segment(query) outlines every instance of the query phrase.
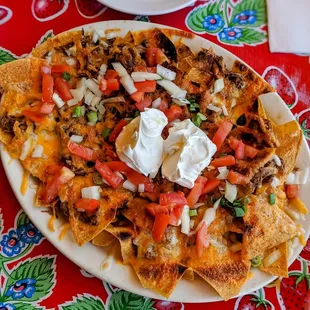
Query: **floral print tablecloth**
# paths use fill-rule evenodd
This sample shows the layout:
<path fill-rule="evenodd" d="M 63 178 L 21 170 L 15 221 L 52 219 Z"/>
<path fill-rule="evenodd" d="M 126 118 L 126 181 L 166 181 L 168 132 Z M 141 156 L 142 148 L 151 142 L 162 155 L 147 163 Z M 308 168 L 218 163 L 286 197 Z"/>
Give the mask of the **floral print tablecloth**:
<path fill-rule="evenodd" d="M 133 16 L 114 11 L 93 0 L 0 0 L 0 64 L 24 57 L 36 46 L 51 36 L 68 29 L 88 23 L 105 20 L 134 19 L 146 22 L 150 21 L 176 27 L 193 32 L 218 44 L 234 53 L 250 65 L 276 88 L 299 122 L 307 140 L 310 141 L 310 58 L 306 55 L 280 54 L 270 54 L 268 47 L 268 36 L 265 0 L 221 0 L 197 1 L 194 5 L 177 12 L 161 16 Z M 268 286 L 252 293 L 226 302 L 203 304 L 186 304 L 155 300 L 136 295 L 105 283 L 89 274 L 72 263 L 55 249 L 36 228 L 21 209 L 15 198 L 0 163 L 0 310 L 60 309 L 71 310 L 173 309 L 197 310 L 202 309 L 310 309 L 310 276 L 309 272 L 310 254 L 310 245 L 309 241 L 297 260 L 291 265 L 289 278 L 277 280 Z"/>

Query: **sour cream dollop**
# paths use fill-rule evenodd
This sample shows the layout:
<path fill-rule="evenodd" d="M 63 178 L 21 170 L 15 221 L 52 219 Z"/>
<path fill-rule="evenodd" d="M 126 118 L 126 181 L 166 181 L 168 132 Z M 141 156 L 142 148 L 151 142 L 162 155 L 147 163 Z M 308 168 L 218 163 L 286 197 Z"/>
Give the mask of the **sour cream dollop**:
<path fill-rule="evenodd" d="M 171 181 L 188 188 L 193 188 L 194 183 L 198 176 L 209 164 L 213 155 L 216 153 L 216 146 L 201 129 L 196 126 L 188 119 L 175 123 L 174 126 L 169 129 L 169 136 L 164 142 L 164 159 L 162 167 L 162 175 Z"/>
<path fill-rule="evenodd" d="M 134 119 L 127 125 L 123 129 L 116 141 L 116 150 L 120 159 L 133 169 L 147 176 L 150 174 L 156 174 L 161 166 L 163 159 L 163 140 L 161 136 L 162 131 L 167 124 L 168 121 L 164 113 L 157 109 L 152 108 L 150 109 L 145 109 L 145 112 L 141 112 L 140 116 Z"/>

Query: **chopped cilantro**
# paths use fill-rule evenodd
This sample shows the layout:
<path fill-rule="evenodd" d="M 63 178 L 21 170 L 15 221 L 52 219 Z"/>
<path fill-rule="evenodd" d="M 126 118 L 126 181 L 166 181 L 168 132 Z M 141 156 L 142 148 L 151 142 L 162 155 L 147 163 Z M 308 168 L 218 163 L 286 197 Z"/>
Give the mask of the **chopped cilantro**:
<path fill-rule="evenodd" d="M 70 81 L 71 77 L 70 73 L 69 72 L 65 72 L 62 74 L 62 78 L 67 81 Z"/>

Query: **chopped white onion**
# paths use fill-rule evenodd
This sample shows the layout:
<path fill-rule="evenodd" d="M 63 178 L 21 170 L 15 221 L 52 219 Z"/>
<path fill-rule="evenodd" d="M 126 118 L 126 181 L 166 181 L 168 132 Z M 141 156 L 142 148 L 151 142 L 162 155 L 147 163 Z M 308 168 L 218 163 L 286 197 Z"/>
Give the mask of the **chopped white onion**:
<path fill-rule="evenodd" d="M 218 79 L 217 79 L 214 84 L 214 89 L 213 94 L 215 94 L 219 92 L 224 89 L 224 79 L 222 78 Z"/>
<path fill-rule="evenodd" d="M 190 229 L 193 229 L 195 224 L 195 220 L 193 219 L 191 220 L 190 221 Z"/>
<path fill-rule="evenodd" d="M 100 200 L 101 197 L 100 192 L 101 189 L 100 186 L 89 186 L 91 187 L 86 187 L 82 188 L 81 192 L 82 196 L 82 198 L 86 198 Z"/>
<path fill-rule="evenodd" d="M 282 164 L 280 159 L 275 153 L 272 157 L 272 159 L 276 162 L 274 163 L 278 166 L 281 166 Z"/>
<path fill-rule="evenodd" d="M 181 90 L 180 92 L 174 93 L 171 95 L 172 98 L 177 99 L 185 99 L 186 97 L 187 91 L 185 90 Z M 189 104 L 190 104 L 189 100 L 188 103 Z"/>
<path fill-rule="evenodd" d="M 99 35 L 96 31 L 96 29 L 93 33 L 93 36 L 92 40 L 94 43 L 98 43 L 97 42 L 99 39 Z"/>
<path fill-rule="evenodd" d="M 172 101 L 178 105 L 181 106 L 187 106 L 185 105 L 190 104 L 190 102 L 186 99 L 179 99 L 173 98 Z"/>
<path fill-rule="evenodd" d="M 238 242 L 230 246 L 229 250 L 234 253 L 240 251 L 242 248 L 242 243 Z"/>
<path fill-rule="evenodd" d="M 190 235 L 193 235 L 197 233 L 200 228 L 203 224 L 204 223 L 206 223 L 206 225 L 208 228 L 215 219 L 216 215 L 216 209 L 214 208 L 208 208 L 205 212 L 203 217 L 202 219 L 199 223 L 194 231 L 190 232 L 189 236 Z"/>
<path fill-rule="evenodd" d="M 208 109 L 217 113 L 221 111 L 221 108 L 218 107 L 212 104 L 208 104 L 207 106 L 207 110 Z"/>
<path fill-rule="evenodd" d="M 128 75 L 124 75 L 126 76 L 121 77 L 120 82 L 125 89 L 129 94 L 130 95 L 136 92 L 137 90 L 135 86 L 134 87 L 134 82 L 130 76 Z"/>
<path fill-rule="evenodd" d="M 115 71 L 117 71 L 118 75 L 121 77 L 127 76 L 128 74 L 127 70 L 124 68 L 122 64 L 118 62 L 114 62 L 113 64 L 112 62 L 112 65 Z"/>
<path fill-rule="evenodd" d="M 88 87 L 97 97 L 101 97 L 103 94 L 101 90 L 99 89 L 99 85 L 92 79 L 87 79 L 86 82 L 87 89 Z"/>
<path fill-rule="evenodd" d="M 70 107 L 78 104 L 79 102 L 80 101 L 74 98 L 72 99 L 67 101 L 67 105 Z"/>
<path fill-rule="evenodd" d="M 86 92 L 84 102 L 88 105 L 90 105 L 92 101 L 95 96 L 90 90 L 86 90 Z"/>
<path fill-rule="evenodd" d="M 122 179 L 124 179 L 123 175 L 118 171 L 113 172 L 117 175 Z"/>
<path fill-rule="evenodd" d="M 104 106 L 103 102 L 101 101 L 98 106 L 98 108 L 97 108 L 99 113 L 103 115 L 104 113 L 105 115 L 106 109 Z"/>
<path fill-rule="evenodd" d="M 222 167 L 219 167 L 217 168 L 219 172 L 219 174 L 216 178 L 220 180 L 226 180 L 228 175 L 229 171 L 226 166 Z"/>
<path fill-rule="evenodd" d="M 188 235 L 190 232 L 190 224 L 189 207 L 186 205 L 185 205 L 182 212 L 181 219 L 181 232 L 184 234 Z"/>
<path fill-rule="evenodd" d="M 280 180 L 276 177 L 274 177 L 270 185 L 274 188 L 277 188 L 280 184 Z"/>
<path fill-rule="evenodd" d="M 185 99 L 186 93 L 187 92 L 183 90 L 174 83 L 172 81 L 166 80 L 157 80 L 157 84 L 164 88 L 170 95 L 174 95 L 172 96 L 177 99 Z M 176 98 L 176 97 L 177 93 L 179 96 L 180 97 Z M 181 95 L 180 95 L 181 93 L 183 98 L 180 98 Z M 185 92 L 185 97 L 184 95 Z"/>
<path fill-rule="evenodd" d="M 137 186 L 129 181 L 130 180 L 126 180 L 123 184 L 123 186 L 124 188 L 129 190 L 133 192 L 136 192 L 137 190 Z"/>
<path fill-rule="evenodd" d="M 69 140 L 72 142 L 79 143 L 81 143 L 83 140 L 83 136 L 77 135 L 72 135 Z"/>
<path fill-rule="evenodd" d="M 42 145 L 38 144 L 35 147 L 31 157 L 34 158 L 42 158 L 43 156 L 43 150 L 44 150 Z"/>
<path fill-rule="evenodd" d="M 73 106 L 77 104 L 78 104 L 78 102 L 82 100 L 85 94 L 86 90 L 86 80 L 84 77 L 77 82 L 76 89 L 69 90 L 74 98 L 66 102 L 68 106 Z"/>
<path fill-rule="evenodd" d="M 295 181 L 295 174 L 294 172 L 290 172 L 289 175 L 288 175 L 285 183 L 290 185 L 295 184 L 296 184 Z"/>
<path fill-rule="evenodd" d="M 222 105 L 221 109 L 222 107 L 222 111 L 224 116 L 228 116 L 228 112 L 226 106 L 224 105 Z"/>
<path fill-rule="evenodd" d="M 291 209 L 292 208 L 287 207 L 286 206 L 284 210 L 288 216 L 293 220 L 296 221 L 300 220 L 300 213 L 296 211 Z"/>
<path fill-rule="evenodd" d="M 116 32 L 108 32 L 110 33 L 106 33 L 106 39 L 108 39 L 109 40 L 114 38 L 118 36 L 117 35 Z"/>
<path fill-rule="evenodd" d="M 107 65 L 106 64 L 102 64 L 100 67 L 99 75 L 102 76 L 104 76 L 106 73 L 107 69 Z"/>
<path fill-rule="evenodd" d="M 101 99 L 100 97 L 94 96 L 90 104 L 92 107 L 97 107 L 97 106 L 99 103 Z"/>
<path fill-rule="evenodd" d="M 70 66 L 74 66 L 76 64 L 76 60 L 74 58 L 70 57 L 71 58 L 68 58 L 65 60 L 68 65 Z"/>
<path fill-rule="evenodd" d="M 115 97 L 104 99 L 103 98 L 102 103 L 114 103 L 125 102 L 125 100 L 123 96 L 117 96 L 119 97 Z"/>
<path fill-rule="evenodd" d="M 213 207 L 216 211 L 220 205 L 221 199 L 223 198 L 219 198 L 214 204 Z"/>
<path fill-rule="evenodd" d="M 299 170 L 292 171 L 288 176 L 285 183 L 288 184 L 292 185 L 293 184 L 306 184 L 308 177 L 309 172 L 309 168 L 307 167 L 304 168 Z"/>
<path fill-rule="evenodd" d="M 279 250 L 277 250 L 273 252 L 265 258 L 264 257 L 263 264 L 266 267 L 268 267 L 275 263 L 281 256 L 281 254 Z"/>
<path fill-rule="evenodd" d="M 230 184 L 227 180 L 226 182 L 225 193 L 225 197 L 229 202 L 234 203 L 232 202 L 236 199 L 237 195 L 237 186 L 235 185 Z"/>
<path fill-rule="evenodd" d="M 21 153 L 19 158 L 22 160 L 26 160 L 25 159 L 29 154 L 33 145 L 36 145 L 37 141 L 37 136 L 35 135 L 31 135 L 23 144 L 21 149 Z"/>
<path fill-rule="evenodd" d="M 143 184 L 138 184 L 138 192 L 143 193 L 145 190 L 145 185 Z"/>
<path fill-rule="evenodd" d="M 58 108 L 61 108 L 65 103 L 57 93 L 53 93 L 52 98 L 53 102 L 57 105 Z"/>
<path fill-rule="evenodd" d="M 160 97 L 156 99 L 152 102 L 152 108 L 154 108 L 159 109 L 159 108 L 161 104 L 162 100 Z"/>
<path fill-rule="evenodd" d="M 158 80 L 162 78 L 157 74 L 148 72 L 132 72 L 131 76 L 132 78 L 135 82 L 139 82 L 149 80 Z"/>
<path fill-rule="evenodd" d="M 235 107 L 236 105 L 236 100 L 234 97 L 231 102 L 231 108 Z"/>
<path fill-rule="evenodd" d="M 167 80 L 173 81 L 174 79 L 175 81 L 176 76 L 176 72 L 171 71 L 171 70 L 166 68 L 159 64 L 158 64 L 156 68 L 156 70 L 157 74 L 161 76 L 163 78 Z"/>

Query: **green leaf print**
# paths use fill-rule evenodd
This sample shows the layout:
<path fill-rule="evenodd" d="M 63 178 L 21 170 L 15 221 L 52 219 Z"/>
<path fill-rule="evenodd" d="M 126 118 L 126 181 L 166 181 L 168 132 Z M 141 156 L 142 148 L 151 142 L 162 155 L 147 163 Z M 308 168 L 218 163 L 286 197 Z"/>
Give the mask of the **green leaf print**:
<path fill-rule="evenodd" d="M 40 257 L 33 260 L 29 259 L 17 265 L 17 266 L 11 273 L 6 285 L 6 289 L 4 295 L 7 297 L 6 300 L 10 300 L 14 299 L 14 293 L 11 292 L 12 288 L 13 287 L 18 284 L 19 286 L 21 280 L 26 280 L 27 285 L 31 285 L 34 289 L 32 294 L 28 295 L 23 294 L 22 298 L 17 298 L 21 301 L 37 301 L 41 299 L 45 296 L 49 294 L 52 287 L 53 287 L 54 283 L 55 272 L 54 257 Z"/>
<path fill-rule="evenodd" d="M 30 304 L 25 302 L 25 303 L 20 302 L 16 303 L 14 302 L 13 304 L 16 308 L 16 310 L 42 310 L 46 308 L 36 305 Z"/>
<path fill-rule="evenodd" d="M 0 65 L 13 61 L 17 59 L 15 55 L 14 55 L 10 52 L 6 50 L 0 48 Z"/>
<path fill-rule="evenodd" d="M 131 310 L 149 310 L 153 309 L 153 301 L 150 302 L 150 299 L 147 298 L 147 299 L 142 296 L 128 292 L 123 290 L 119 290 L 114 293 L 111 297 L 109 301 L 108 308 L 108 310 L 124 310 L 122 309 Z"/>
<path fill-rule="evenodd" d="M 62 305 L 61 308 L 63 310 L 105 310 L 105 307 L 103 303 L 100 299 L 96 297 L 89 296 L 83 295 L 85 296 L 78 296 L 78 298 L 74 298 L 74 301 L 67 305 Z"/>
<path fill-rule="evenodd" d="M 266 24 L 267 20 L 266 15 L 266 7 L 265 0 L 243 0 L 233 8 L 231 21 L 230 26 L 235 25 L 233 26 L 239 25 L 237 26 L 252 27 L 259 27 L 265 24 Z M 239 22 L 241 21 L 236 20 L 234 21 L 235 17 L 239 14 L 246 11 L 254 11 L 255 21 L 254 23 L 247 23 L 243 24 Z"/>
<path fill-rule="evenodd" d="M 28 217 L 25 213 L 26 212 L 20 212 L 19 216 L 18 217 L 16 222 L 17 226 L 17 228 L 22 227 L 20 226 L 25 225 L 29 223 L 30 221 Z"/>
<path fill-rule="evenodd" d="M 249 29 L 244 28 L 242 34 L 242 35 L 239 39 L 239 41 L 247 44 L 248 45 L 254 45 L 258 43 L 262 43 L 262 42 L 266 41 L 267 35 L 265 32 L 260 31 L 253 29 L 247 28 Z"/>

